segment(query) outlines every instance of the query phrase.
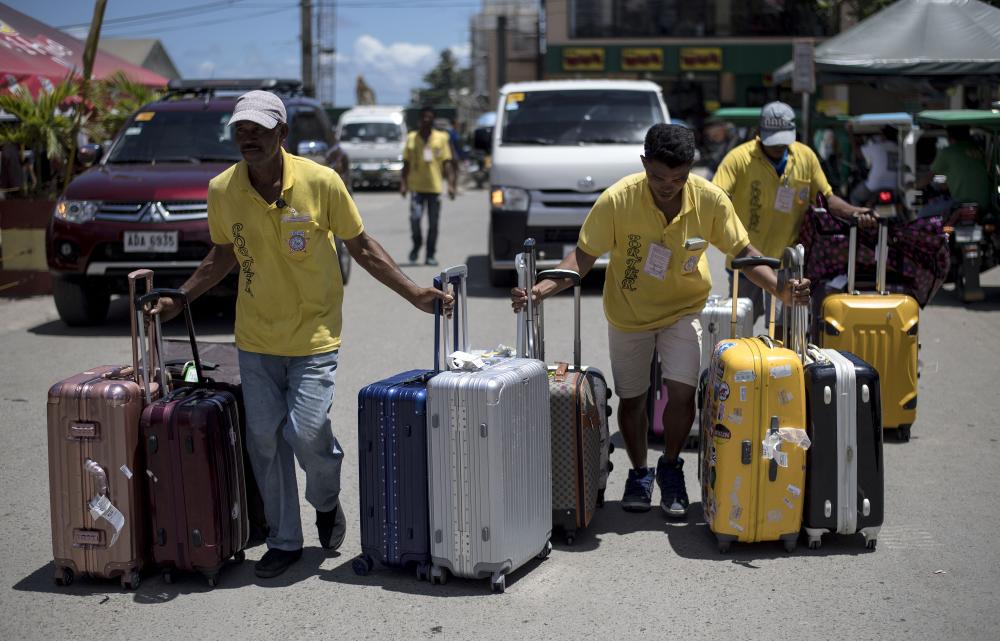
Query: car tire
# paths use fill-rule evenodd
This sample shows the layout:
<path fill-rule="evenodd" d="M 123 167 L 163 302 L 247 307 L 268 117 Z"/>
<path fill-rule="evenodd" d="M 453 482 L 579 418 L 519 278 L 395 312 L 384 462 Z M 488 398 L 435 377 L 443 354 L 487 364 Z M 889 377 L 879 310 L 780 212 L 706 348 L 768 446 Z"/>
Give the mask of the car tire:
<path fill-rule="evenodd" d="M 105 288 L 82 281 L 57 277 L 53 279 L 53 298 L 59 315 L 63 322 L 70 326 L 85 326 L 101 324 L 106 318 L 110 302 L 110 294 Z"/>

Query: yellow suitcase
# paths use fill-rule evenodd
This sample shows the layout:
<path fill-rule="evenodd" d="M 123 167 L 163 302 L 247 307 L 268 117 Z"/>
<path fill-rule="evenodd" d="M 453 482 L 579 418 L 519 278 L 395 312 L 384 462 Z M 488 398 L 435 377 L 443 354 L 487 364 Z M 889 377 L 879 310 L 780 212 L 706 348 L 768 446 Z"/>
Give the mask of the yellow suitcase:
<path fill-rule="evenodd" d="M 719 342 L 713 352 L 701 415 L 700 478 L 704 513 L 710 529 L 716 536 L 720 552 L 728 552 L 733 542 L 783 541 L 786 551 L 794 551 L 800 531 L 805 483 L 806 411 L 802 362 L 800 356 L 773 339 L 774 307 L 772 302 L 770 336 L 729 339 Z M 733 270 L 762 264 L 777 268 L 780 261 L 768 258 L 747 258 L 733 260 Z M 733 301 L 738 300 L 738 278 L 733 278 Z M 733 336 L 737 311 L 733 309 Z"/>
<path fill-rule="evenodd" d="M 850 352 L 871 365 L 879 372 L 881 385 L 883 430 L 896 430 L 897 439 L 908 442 L 912 425 L 915 421 L 918 391 L 918 345 L 919 305 L 912 296 L 886 293 L 887 219 L 880 217 L 878 261 L 875 293 L 858 293 L 855 289 L 856 226 L 851 227 L 847 293 L 828 296 L 822 303 L 819 343 L 821 347 Z"/>

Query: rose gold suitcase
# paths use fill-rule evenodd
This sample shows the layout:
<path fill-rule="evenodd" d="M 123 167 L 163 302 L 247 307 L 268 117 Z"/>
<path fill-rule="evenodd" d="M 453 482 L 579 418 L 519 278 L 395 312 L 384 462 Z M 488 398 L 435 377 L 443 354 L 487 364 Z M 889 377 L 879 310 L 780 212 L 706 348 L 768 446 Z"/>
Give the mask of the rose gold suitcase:
<path fill-rule="evenodd" d="M 72 376 L 52 386 L 49 391 L 47 408 L 51 523 L 56 583 L 67 586 L 77 575 L 85 574 L 103 578 L 119 577 L 123 587 L 133 589 L 139 587 L 141 570 L 146 560 L 147 538 L 142 452 L 139 429 L 139 417 L 148 400 L 138 381 L 143 372 L 155 370 L 155 362 L 138 364 L 137 322 L 146 322 L 132 314 L 133 362 L 132 366 L 100 366 Z M 135 300 L 136 280 L 143 279 L 148 290 L 152 284 L 152 271 L 139 270 L 129 275 L 131 300 Z M 153 384 L 150 399 L 159 396 L 159 387 Z"/>

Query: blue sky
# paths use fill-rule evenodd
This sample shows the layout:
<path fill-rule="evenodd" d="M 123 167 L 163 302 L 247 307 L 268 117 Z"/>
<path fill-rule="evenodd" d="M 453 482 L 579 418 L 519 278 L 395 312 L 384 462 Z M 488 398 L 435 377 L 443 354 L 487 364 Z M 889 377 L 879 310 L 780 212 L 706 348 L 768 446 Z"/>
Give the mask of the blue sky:
<path fill-rule="evenodd" d="M 300 17 L 298 0 L 108 0 L 102 37 L 160 38 L 183 77 L 300 77 Z M 437 63 L 442 49 L 451 48 L 465 65 L 468 59 L 470 17 L 478 11 L 479 0 L 336 0 L 336 104 L 353 105 L 356 77 L 360 73 L 374 90 L 379 104 L 408 104 L 411 88 L 421 87 L 423 75 Z M 3 0 L 8 6 L 50 25 L 60 27 L 90 23 L 94 4 L 92 0 Z M 115 23 L 115 19 L 188 8 L 193 7 L 191 13 L 148 20 Z M 87 27 L 68 30 L 85 39 Z"/>

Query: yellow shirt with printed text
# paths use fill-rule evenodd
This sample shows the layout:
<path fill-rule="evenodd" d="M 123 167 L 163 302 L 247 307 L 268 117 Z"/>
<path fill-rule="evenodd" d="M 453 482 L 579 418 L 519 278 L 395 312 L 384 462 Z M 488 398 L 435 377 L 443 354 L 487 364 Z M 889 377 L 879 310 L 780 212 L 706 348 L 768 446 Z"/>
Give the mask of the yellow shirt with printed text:
<path fill-rule="evenodd" d="M 282 208 L 265 202 L 250 182 L 246 161 L 241 161 L 209 181 L 208 218 L 212 242 L 222 245 L 232 244 L 240 272 L 235 331 L 236 344 L 241 350 L 279 356 L 303 356 L 337 350 L 341 344 L 343 285 L 334 237 L 352 239 L 364 230 L 359 213 L 341 178 L 334 170 L 283 151 Z"/>
<path fill-rule="evenodd" d="M 407 184 L 410 192 L 442 194 L 442 180 L 444 163 L 452 159 L 450 140 L 447 133 L 439 130 L 432 130 L 429 138 L 425 141 L 416 130 L 408 134 L 403 156 L 404 160 L 408 165 Z"/>
<path fill-rule="evenodd" d="M 815 201 L 818 194 L 829 196 L 832 191 L 815 153 L 806 145 L 795 141 L 789 148 L 785 172 L 779 177 L 774 167 L 755 139 L 730 150 L 719 166 L 711 181 L 730 195 L 737 213 L 747 230 L 752 245 L 767 257 L 780 258 L 784 248 L 796 244 L 805 212 Z"/>
<path fill-rule="evenodd" d="M 735 213 L 731 201 L 724 192 L 699 176 L 690 175 L 683 189 L 681 210 L 668 225 L 665 217 L 653 200 L 645 172 L 625 177 L 604 191 L 588 215 L 581 230 L 578 245 L 587 254 L 598 256 L 610 252 L 603 293 L 604 310 L 609 324 L 622 331 L 644 331 L 667 327 L 685 315 L 700 313 L 711 290 L 711 278 L 705 248 L 698 250 L 684 249 L 686 239 L 702 238 L 727 254 L 736 255 L 750 243 L 747 234 Z M 664 249 L 670 256 L 663 267 Z M 649 260 L 654 252 L 662 262 Z"/>

